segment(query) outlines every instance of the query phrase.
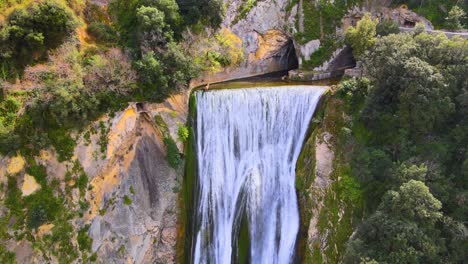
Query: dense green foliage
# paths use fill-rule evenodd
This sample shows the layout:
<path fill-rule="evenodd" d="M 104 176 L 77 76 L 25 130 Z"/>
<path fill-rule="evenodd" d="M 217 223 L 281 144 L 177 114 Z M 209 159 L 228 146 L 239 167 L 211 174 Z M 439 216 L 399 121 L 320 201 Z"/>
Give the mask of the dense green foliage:
<path fill-rule="evenodd" d="M 376 29 L 376 34 L 379 36 L 385 36 L 391 34 L 398 34 L 400 31 L 398 24 L 394 21 L 393 20 L 383 19 L 377 24 Z"/>
<path fill-rule="evenodd" d="M 224 8 L 222 0 L 176 0 L 180 8 L 180 12 L 184 20 L 184 25 L 193 25 L 199 23 L 203 25 L 207 25 L 215 28 L 219 27 L 223 19 L 224 13 Z"/>
<path fill-rule="evenodd" d="M 189 136 L 189 129 L 188 127 L 183 125 L 179 125 L 178 130 L 178 139 L 183 142 L 186 142 Z"/>
<path fill-rule="evenodd" d="M 140 87 L 138 95 L 143 98 L 160 101 L 187 84 L 189 80 L 198 74 L 197 66 L 192 63 L 188 54 L 177 42 L 180 37 L 183 22 L 179 10 L 178 6 L 175 0 L 170 0 L 149 2 L 136 0 L 131 1 L 115 0 L 110 3 L 110 9 L 122 38 L 123 43 L 133 50 L 136 60 L 135 67 L 139 74 L 139 81 Z"/>
<path fill-rule="evenodd" d="M 42 2 L 33 2 L 24 8 L 17 8 L 8 16 L 4 24 L 0 24 L 0 61 L 4 79 L 13 77 L 15 73 L 21 73 L 23 68 L 31 62 L 44 59 L 47 51 L 58 46 L 67 38 L 77 25 L 77 21 L 74 15 L 63 5 L 58 2 L 49 0 Z"/>
<path fill-rule="evenodd" d="M 345 95 L 355 117 L 352 130 L 357 142 L 354 151 L 353 174 L 357 176 L 365 191 L 366 218 L 349 243 L 345 259 L 349 263 L 374 260 L 380 263 L 462 263 L 466 258 L 466 248 L 468 240 L 464 225 L 468 212 L 466 200 L 467 190 L 467 166 L 468 124 L 466 118 L 468 107 L 467 100 L 468 48 L 467 41 L 460 38 L 447 39 L 444 35 L 431 35 L 424 32 L 411 34 L 392 34 L 372 40 L 376 45 L 368 46 L 362 57 L 365 73 L 371 82 L 364 86 L 359 87 L 359 81 L 346 81 L 341 86 L 341 92 Z"/>
<path fill-rule="evenodd" d="M 356 59 L 361 59 L 365 52 L 374 46 L 375 44 L 376 27 L 378 23 L 378 21 L 371 18 L 371 15 L 367 12 L 362 19 L 358 22 L 356 27 L 350 26 L 346 31 L 345 39 L 346 43 L 350 45 L 353 50 L 353 54 Z"/>
<path fill-rule="evenodd" d="M 179 169 L 182 161 L 181 158 L 178 148 L 174 140 L 169 136 L 168 136 L 164 138 L 164 144 L 166 148 L 166 158 L 169 165 L 171 167 L 175 169 Z"/>
<path fill-rule="evenodd" d="M 10 1 L 0 8 L 11 8 L 0 28 L 0 77 L 2 81 L 10 80 L 20 74 L 20 83 L 0 82 L 0 152 L 5 154 L 20 150 L 26 153 L 33 153 L 51 145 L 55 147 L 60 161 L 71 159 L 76 143 L 69 133 L 71 129 L 80 129 L 103 113 L 121 108 L 130 100 L 141 100 L 160 101 L 182 88 L 205 67 L 192 59 L 180 42 L 183 30 L 189 23 L 199 23 L 217 27 L 223 15 L 223 8 L 220 1 L 212 0 L 198 3 L 211 12 L 209 16 L 196 14 L 197 10 L 184 8 L 181 15 L 176 0 L 152 1 L 134 0 L 130 1 L 114 0 L 109 4 L 109 15 L 106 9 L 89 2 L 75 1 L 46 0 L 21 3 Z M 77 15 L 81 15 L 87 24 L 86 31 L 90 36 L 73 35 L 75 28 L 79 25 Z M 94 41 L 97 46 L 83 47 L 83 40 Z M 120 44 L 128 48 L 126 53 L 114 47 Z M 225 64 L 236 63 L 237 59 L 231 62 L 226 59 Z"/>

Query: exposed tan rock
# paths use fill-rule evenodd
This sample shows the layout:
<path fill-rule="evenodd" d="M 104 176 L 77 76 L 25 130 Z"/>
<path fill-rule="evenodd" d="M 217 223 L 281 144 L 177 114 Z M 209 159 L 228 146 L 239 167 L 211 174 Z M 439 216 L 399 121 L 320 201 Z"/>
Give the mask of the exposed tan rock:
<path fill-rule="evenodd" d="M 42 225 L 38 228 L 37 235 L 41 238 L 45 235 L 51 234 L 52 230 L 52 228 L 56 225 L 52 224 L 44 224 L 46 225 Z"/>
<path fill-rule="evenodd" d="M 27 196 L 35 192 L 41 188 L 40 184 L 37 183 L 34 177 L 28 174 L 25 174 L 23 179 L 23 183 L 21 187 L 22 195 L 23 196 Z"/>
<path fill-rule="evenodd" d="M 284 46 L 288 44 L 289 38 L 285 33 L 279 30 L 273 29 L 269 30 L 263 34 L 259 34 L 258 39 L 258 47 L 255 53 L 255 60 L 261 60 L 270 58 L 276 55 L 281 51 Z"/>
<path fill-rule="evenodd" d="M 25 165 L 25 161 L 23 157 L 20 155 L 18 155 L 10 159 L 9 163 L 8 163 L 6 172 L 11 175 L 18 173 L 23 170 Z"/>

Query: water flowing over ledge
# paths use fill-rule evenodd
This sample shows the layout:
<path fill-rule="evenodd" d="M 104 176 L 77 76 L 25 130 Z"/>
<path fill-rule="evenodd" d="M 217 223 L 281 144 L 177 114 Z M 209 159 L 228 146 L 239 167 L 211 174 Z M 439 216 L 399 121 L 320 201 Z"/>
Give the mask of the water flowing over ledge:
<path fill-rule="evenodd" d="M 299 224 L 299 216 L 295 184 L 295 166 L 311 119 L 321 95 L 325 91 L 325 87 L 309 86 L 282 86 L 274 87 L 209 91 L 197 91 L 197 119 L 196 148 L 198 163 L 198 187 L 194 209 L 195 219 L 192 255 L 193 263 L 225 263 L 238 262 L 237 242 L 242 219 L 246 216 L 249 232 L 249 258 L 251 263 L 292 263 Z"/>

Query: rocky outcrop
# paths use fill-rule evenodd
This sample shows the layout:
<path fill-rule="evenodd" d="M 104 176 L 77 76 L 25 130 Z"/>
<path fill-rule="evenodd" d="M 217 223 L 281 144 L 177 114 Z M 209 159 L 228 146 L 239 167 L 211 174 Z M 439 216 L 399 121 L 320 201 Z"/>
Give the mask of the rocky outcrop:
<path fill-rule="evenodd" d="M 45 166 L 48 183 L 55 181 L 58 185 L 53 195 L 66 193 L 67 205 L 66 210 L 81 212 L 66 221 L 74 229 L 65 235 L 69 235 L 72 244 L 78 249 L 76 234 L 80 230 L 85 230 L 92 240 L 91 252 L 85 254 L 97 256 L 98 262 L 113 263 L 177 263 L 176 243 L 180 237 L 181 213 L 179 206 L 179 194 L 182 182 L 182 172 L 169 166 L 166 160 L 166 148 L 162 138 L 169 136 L 176 140 L 179 125 L 185 124 L 188 108 L 188 94 L 178 94 L 159 104 L 134 103 L 111 116 L 105 115 L 78 134 L 72 136 L 79 139 L 71 161 L 59 162 L 54 149 L 43 150 L 34 158 L 37 165 Z M 31 236 L 38 245 L 32 246 L 29 238 L 24 237 L 17 241 L 17 236 L 8 228 L 9 236 L 8 241 L 1 241 L 1 246 L 16 254 L 17 263 L 59 263 L 59 259 L 39 247 L 41 242 L 56 234 L 57 222 L 45 222 L 36 229 L 31 230 Z M 4 201 L 8 176 L 16 176 L 19 195 L 26 197 L 40 191 L 42 185 L 32 176 L 26 173 L 26 167 L 31 166 L 32 161 L 19 155 L 11 157 L 0 157 L 0 180 L 1 184 L 0 201 Z M 83 193 L 75 186 L 77 179 L 69 175 L 77 170 L 85 172 L 88 183 L 87 188 L 82 189 Z M 165 121 L 167 131 L 163 133 L 154 121 L 156 114 Z M 0 202 L 0 218 L 5 216 L 8 211 Z M 76 263 L 83 261 L 84 254 L 73 252 L 77 254 Z M 14 216 L 10 221 L 10 226 L 16 222 Z M 181 154 L 183 145 L 178 142 Z M 84 210 L 80 211 L 81 206 L 86 206 Z"/>
<path fill-rule="evenodd" d="M 431 30 L 434 28 L 430 21 L 423 17 L 410 10 L 404 5 L 397 8 L 390 8 L 383 5 L 375 6 L 360 8 L 356 7 L 352 9 L 343 17 L 342 22 L 341 28 L 344 32 L 349 26 L 356 26 L 357 22 L 363 17 L 366 12 L 370 12 L 372 16 L 378 19 L 379 21 L 384 20 L 392 20 L 396 22 L 399 27 L 413 28 L 417 23 L 422 23 L 426 29 Z"/>
<path fill-rule="evenodd" d="M 153 116 L 160 115 L 166 119 L 169 130 L 176 133 L 178 124 L 184 121 L 186 114 L 184 95 L 178 95 L 161 104 L 147 105 L 134 105 L 117 114 L 115 118 L 107 120 L 100 120 L 112 123 L 108 136 L 109 141 L 106 152 L 108 156 L 103 160 L 93 159 L 92 151 L 98 143 L 93 137 L 88 145 L 84 144 L 84 138 L 77 148 L 76 153 L 85 170 L 92 178 L 90 183 L 91 187 L 86 196 L 91 204 L 89 212 L 84 216 L 83 221 L 90 224 L 89 235 L 93 240 L 92 251 L 97 253 L 98 258 L 115 263 L 176 263 L 176 244 L 180 211 L 177 205 L 182 176 L 167 164 L 162 134 L 154 125 Z"/>
<path fill-rule="evenodd" d="M 346 113 L 344 102 L 335 95 L 334 86 L 323 96 L 314 116 L 310 135 L 304 145 L 296 166 L 296 183 L 301 219 L 300 233 L 298 240 L 298 263 L 341 263 L 347 242 L 357 224 L 355 217 L 360 209 L 359 199 L 354 195 L 359 193 L 359 186 L 349 174 L 349 162 L 347 154 L 351 143 L 343 133 L 346 129 L 345 125 L 349 117 Z"/>
<path fill-rule="evenodd" d="M 329 177 L 333 171 L 333 162 L 334 156 L 333 147 L 330 142 L 332 136 L 329 132 L 324 132 L 317 136 L 315 146 L 316 150 L 315 155 L 316 166 L 315 173 L 315 177 L 309 191 L 312 196 L 312 200 L 315 201 L 311 211 L 312 215 L 309 225 L 307 243 L 312 252 L 317 245 L 322 253 L 323 248 L 327 246 L 326 240 L 318 229 L 318 222 L 320 213 L 324 208 L 324 199 L 329 191 L 330 186 L 333 180 Z"/>
<path fill-rule="evenodd" d="M 271 0 L 255 1 L 255 4 L 242 18 L 241 11 L 246 5 L 245 0 L 224 0 L 226 7 L 227 5 L 226 15 L 222 24 L 223 27 L 231 31 L 241 39 L 245 58 L 244 62 L 239 65 L 228 67 L 217 73 L 213 74 L 207 74 L 199 78 L 192 81 L 191 86 L 193 87 L 198 85 L 242 78 L 268 73 L 288 70 L 297 67 L 297 60 L 291 35 L 295 32 L 295 24 L 297 7 L 287 11 L 290 1 L 286 0 Z"/>

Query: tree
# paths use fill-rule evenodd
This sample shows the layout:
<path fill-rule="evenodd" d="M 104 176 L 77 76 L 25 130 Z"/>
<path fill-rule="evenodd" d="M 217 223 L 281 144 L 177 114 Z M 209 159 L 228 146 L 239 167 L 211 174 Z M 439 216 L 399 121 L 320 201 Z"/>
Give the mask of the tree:
<path fill-rule="evenodd" d="M 465 19 L 466 15 L 465 11 L 458 6 L 456 5 L 454 6 L 453 6 L 451 10 L 450 10 L 446 19 L 446 25 L 448 29 L 457 30 L 463 29 L 464 27 L 463 23 L 461 22 Z"/>
<path fill-rule="evenodd" d="M 419 166 L 413 164 L 403 163 L 397 168 L 397 169 L 395 173 L 391 176 L 395 177 L 394 182 L 398 187 L 402 184 L 411 180 L 415 180 L 423 182 L 426 180 L 427 171 L 428 171 L 427 167 L 424 163 Z"/>
<path fill-rule="evenodd" d="M 141 45 L 144 50 L 151 50 L 155 51 L 160 47 L 165 45 L 168 42 L 172 40 L 173 34 L 169 27 L 165 21 L 165 13 L 154 7 L 141 6 L 141 7 L 137 9 L 137 17 L 139 24 L 139 30 L 141 35 L 140 40 Z"/>
<path fill-rule="evenodd" d="M 429 189 L 423 182 L 412 180 L 405 183 L 396 191 L 390 191 L 386 193 L 377 211 L 359 227 L 356 235 L 350 242 L 345 257 L 345 262 L 350 263 L 354 263 L 363 258 L 373 259 L 379 262 L 392 263 L 400 263 L 437 262 L 437 255 L 440 251 L 442 247 L 441 242 L 434 236 L 435 232 L 435 223 L 443 218 L 440 210 L 442 206 L 440 202 L 430 193 Z"/>
<path fill-rule="evenodd" d="M 401 79 L 404 89 L 402 89 L 399 95 L 399 103 L 398 116 L 403 127 L 407 128 L 412 137 L 416 139 L 421 136 L 425 136 L 428 132 L 432 130 L 437 126 L 443 123 L 446 117 L 454 110 L 454 106 L 449 97 L 445 96 L 443 91 L 444 81 L 442 76 L 435 67 L 424 61 L 416 57 L 412 57 L 405 61 L 404 69 L 405 73 Z"/>
<path fill-rule="evenodd" d="M 172 29 L 177 29 L 179 25 L 181 22 L 181 17 L 179 11 L 179 7 L 176 1 L 174 0 L 161 0 L 153 1 L 155 0 L 149 2 L 152 2 L 152 6 L 154 5 L 155 7 L 164 12 L 165 18 L 166 23 L 170 25 Z"/>
<path fill-rule="evenodd" d="M 186 25 L 193 25 L 201 22 L 202 24 L 210 26 L 214 28 L 218 28 L 222 22 L 225 12 L 222 0 L 177 0 Z"/>
<path fill-rule="evenodd" d="M 362 19 L 358 22 L 356 28 L 351 26 L 346 30 L 345 37 L 345 42 L 351 46 L 353 50 L 353 54 L 356 59 L 362 59 L 365 52 L 375 46 L 376 40 L 376 28 L 378 21 L 377 19 L 372 19 L 370 14 L 366 13 Z"/>
<path fill-rule="evenodd" d="M 136 87 L 137 75 L 132 67 L 130 58 L 119 49 L 113 48 L 101 55 L 95 55 L 90 60 L 90 64 L 86 70 L 86 73 L 83 80 L 85 87 L 96 93 L 103 92 L 112 92 L 117 94 L 126 96 L 131 95 L 135 88 Z"/>
<path fill-rule="evenodd" d="M 35 1 L 23 8 L 17 8 L 7 17 L 5 26 L 0 29 L 0 59 L 2 68 L 8 70 L 10 76 L 16 72 L 21 72 L 24 67 L 36 60 L 44 59 L 48 50 L 55 48 L 61 45 L 66 37 L 75 29 L 78 24 L 76 17 L 64 6 L 58 2 L 54 1 L 47 1 L 35 2 Z"/>

